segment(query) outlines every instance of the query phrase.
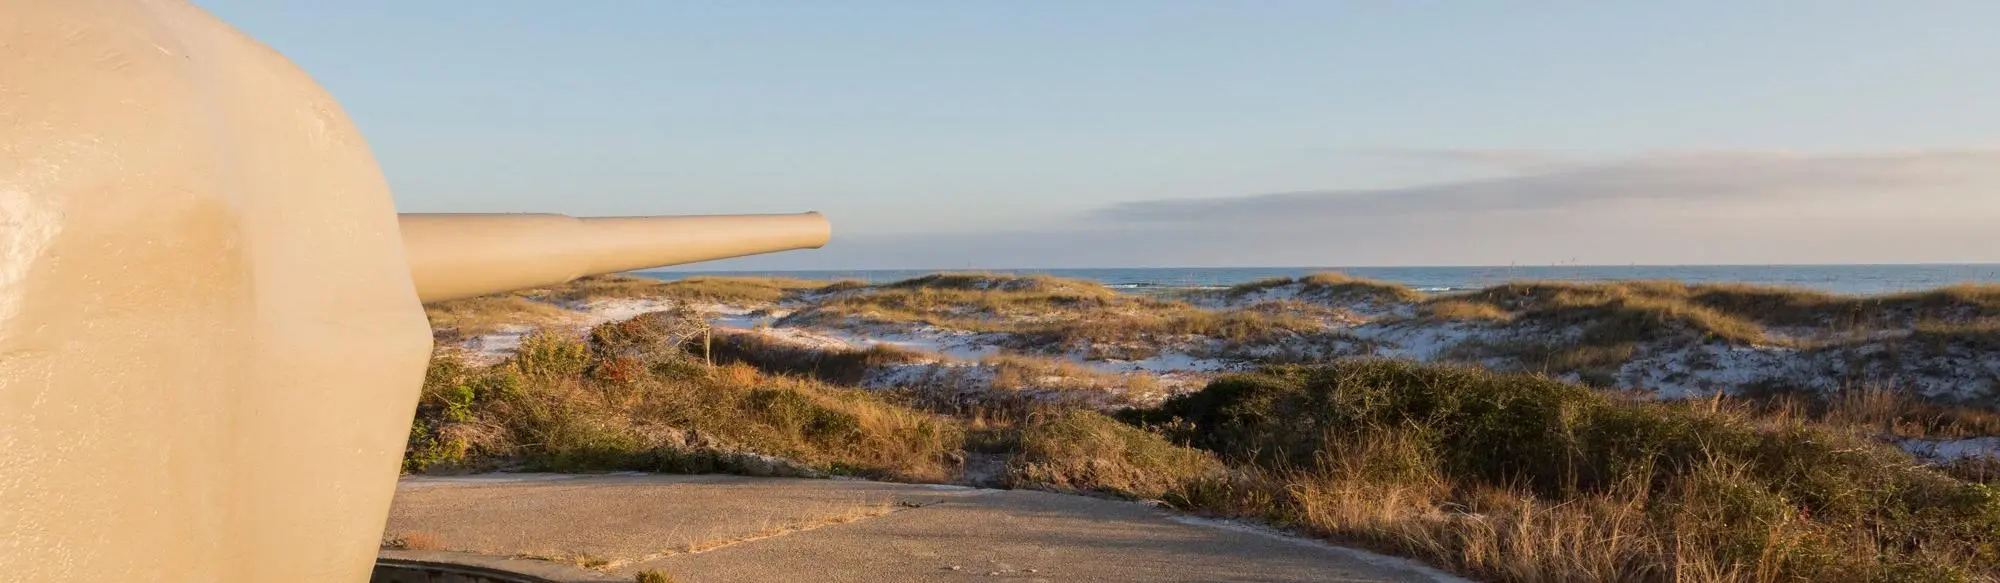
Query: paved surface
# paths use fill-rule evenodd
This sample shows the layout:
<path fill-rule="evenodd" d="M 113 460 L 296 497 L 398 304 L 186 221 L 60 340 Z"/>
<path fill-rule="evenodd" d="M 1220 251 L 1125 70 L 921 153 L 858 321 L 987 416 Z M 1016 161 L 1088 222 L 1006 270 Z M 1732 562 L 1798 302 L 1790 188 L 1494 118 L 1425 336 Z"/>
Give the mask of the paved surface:
<path fill-rule="evenodd" d="M 401 483 L 385 537 L 418 540 L 429 550 L 385 551 L 387 556 L 488 565 L 530 572 L 559 581 L 629 580 L 641 569 L 663 570 L 684 583 L 815 581 L 1057 581 L 1428 582 L 1453 580 L 1407 562 L 1233 525 L 1189 518 L 1141 504 L 1028 491 L 1006 491 L 854 481 L 671 475 L 615 475 L 573 476 L 515 474 L 444 478 L 407 478 Z"/>

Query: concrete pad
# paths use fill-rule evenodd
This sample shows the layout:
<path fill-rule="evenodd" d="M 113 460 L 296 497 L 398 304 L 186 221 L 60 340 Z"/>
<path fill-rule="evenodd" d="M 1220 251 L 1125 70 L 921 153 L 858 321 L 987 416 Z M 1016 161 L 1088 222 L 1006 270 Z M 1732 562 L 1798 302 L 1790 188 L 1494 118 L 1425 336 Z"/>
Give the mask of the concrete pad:
<path fill-rule="evenodd" d="M 1031 581 L 1233 581 L 1428 582 L 1454 579 L 1412 563 L 1243 527 L 1191 518 L 1143 504 L 1028 491 L 1005 491 L 837 480 L 661 475 L 556 476 L 503 475 L 462 478 L 412 478 L 400 484 L 388 533 L 430 533 L 447 550 L 494 558 L 527 555 L 564 559 L 588 555 L 593 560 L 587 572 L 627 581 L 640 569 L 659 569 L 686 583 L 793 581 L 835 582 L 1012 580 Z"/>
<path fill-rule="evenodd" d="M 672 553 L 698 550 L 730 541 L 837 522 L 968 493 L 971 489 L 936 489 L 864 481 L 751 479 L 736 476 L 615 474 L 611 475 L 494 474 L 451 478 L 407 478 L 400 482 L 384 539 L 422 534 L 442 546 L 434 549 L 504 556 L 527 556 L 567 560 L 611 568 Z"/>

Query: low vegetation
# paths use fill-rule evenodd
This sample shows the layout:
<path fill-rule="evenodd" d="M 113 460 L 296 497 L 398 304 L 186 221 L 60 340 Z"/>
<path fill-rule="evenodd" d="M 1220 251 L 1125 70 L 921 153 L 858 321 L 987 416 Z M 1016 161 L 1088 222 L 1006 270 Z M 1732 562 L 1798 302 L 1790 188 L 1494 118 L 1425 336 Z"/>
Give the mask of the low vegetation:
<path fill-rule="evenodd" d="M 1101 371 L 1066 360 L 1014 354 L 997 354 L 972 362 L 954 362 L 944 356 L 905 349 L 887 344 L 875 344 L 863 349 L 802 345 L 750 332 L 720 331 L 708 348 L 689 346 L 691 352 L 710 355 L 716 363 L 745 363 L 771 373 L 806 376 L 837 385 L 863 385 L 897 397 L 897 401 L 920 409 L 952 415 L 985 414 L 1021 418 L 1052 405 L 1059 408 L 1099 408 L 1157 402 L 1168 395 L 1154 375 L 1143 372 L 1121 374 Z"/>
<path fill-rule="evenodd" d="M 845 283 L 781 278 L 720 277 L 694 277 L 670 281 L 627 275 L 587 276 L 558 286 L 426 304 L 425 309 L 435 335 L 441 340 L 454 340 L 504 331 L 509 327 L 538 328 L 574 322 L 582 316 L 579 309 L 591 302 L 622 299 L 674 300 L 700 303 L 771 304 L 796 294 L 849 285 Z"/>
<path fill-rule="evenodd" d="M 1927 291 L 1873 296 L 1839 295 L 1800 289 L 1732 284 L 1688 284 L 1671 280 L 1605 283 L 1527 282 L 1508 283 L 1450 297 L 1451 301 L 1484 304 L 1526 320 L 1566 325 L 1610 319 L 1621 320 L 1622 337 L 1637 338 L 1658 326 L 1643 326 L 1647 322 L 1677 322 L 1696 332 L 1731 341 L 1755 343 L 1783 342 L 1782 335 L 1771 335 L 1770 328 L 1807 328 L 1831 331 L 1907 329 L 1925 321 L 1961 322 L 2000 318 L 2000 285 L 1962 285 Z"/>
<path fill-rule="evenodd" d="M 1228 475 L 1225 466 L 1212 454 L 1175 445 L 1150 432 L 1089 411 L 1070 411 L 1051 416 L 1026 426 L 1019 435 L 1018 450 L 1008 466 L 1008 483 L 1016 486 L 1091 493 L 1101 493 L 1141 499 L 1160 499 L 1197 481 L 1220 479 Z"/>
<path fill-rule="evenodd" d="M 1641 352 L 1707 344 L 1766 349 L 1796 349 L 1811 354 L 1836 353 L 1839 361 L 1885 362 L 1887 371 L 1908 368 L 1896 359 L 1911 356 L 1970 356 L 2000 345 L 2000 286 L 1959 286 L 1930 291 L 1876 296 L 1846 296 L 1796 289 L 1738 285 L 1690 285 L 1678 282 L 1627 282 L 1590 284 L 1526 281 L 1430 299 L 1418 308 L 1422 318 L 1480 324 L 1508 332 L 1473 339 L 1449 351 L 1447 357 L 1463 362 L 1510 363 L 1517 370 L 1569 376 L 1597 386 L 1615 386 L 1619 369 Z"/>
<path fill-rule="evenodd" d="M 494 366 L 472 366 L 444 353 L 433 359 L 413 426 L 406 468 L 414 472 L 515 467 L 556 471 L 623 469 L 679 472 L 728 471 L 757 474 L 847 474 L 894 480 L 949 481 L 955 476 L 962 429 L 952 420 L 898 406 L 860 390 L 835 387 L 813 379 L 768 374 L 748 365 L 709 367 L 675 347 L 627 352 L 608 349 L 602 341 L 619 334 L 599 333 L 595 344 L 551 333 L 528 337 L 515 357 Z"/>
<path fill-rule="evenodd" d="M 636 298 L 684 300 L 698 302 L 754 303 L 774 303 L 794 293 L 820 289 L 832 284 L 825 281 L 785 278 L 700 276 L 671 280 L 625 275 L 586 276 L 557 287 L 517 292 L 530 297 L 573 303 L 607 299 L 625 299 Z"/>
<path fill-rule="evenodd" d="M 1403 285 L 1357 277 L 1335 272 L 1324 272 L 1296 278 L 1282 277 L 1259 280 L 1230 287 L 1222 292 L 1223 297 L 1238 299 L 1275 291 L 1289 291 L 1292 296 L 1336 305 L 1374 304 L 1383 306 L 1414 303 L 1424 299 L 1424 295 Z"/>
<path fill-rule="evenodd" d="M 698 355 L 707 350 L 706 356 L 723 363 L 743 363 L 771 373 L 805 376 L 840 385 L 860 385 L 868 373 L 885 366 L 937 360 L 939 357 L 884 344 L 876 344 L 864 349 L 833 349 L 782 342 L 758 333 L 722 330 L 716 333 L 708 347 L 695 349 Z"/>
<path fill-rule="evenodd" d="M 537 327 L 551 325 L 566 321 L 574 316 L 572 311 L 548 303 L 514 295 L 492 295 L 425 305 L 426 314 L 435 335 L 442 339 L 453 339 L 483 335 L 501 331 L 510 326 Z"/>
<path fill-rule="evenodd" d="M 1088 359 L 1142 359 L 1154 356 L 1164 348 L 1211 341 L 1235 344 L 1270 342 L 1325 330 L 1325 323 L 1314 314 L 1254 309 L 1207 310 L 1179 301 L 1119 294 L 1096 283 L 1043 276 L 1019 276 L 980 274 L 941 274 L 906 280 L 827 299 L 786 319 L 787 324 L 866 325 L 872 323 L 917 323 L 941 328 L 1009 336 L 1006 345 L 1019 350 L 1079 354 Z"/>
<path fill-rule="evenodd" d="M 1190 512 L 1261 520 L 1287 529 L 1421 560 L 1479 579 L 1510 582 L 2000 581 L 2000 465 L 1986 459 L 1928 465 L 1880 439 L 1884 436 L 1943 438 L 2000 435 L 2000 413 L 1943 405 L 1886 385 L 1858 384 L 1840 392 L 1773 382 L 1745 385 L 1736 396 L 1668 403 L 1535 375 L 1507 374 L 1471 367 L 1368 360 L 1326 361 L 1327 351 L 1261 359 L 1305 362 L 1224 377 L 1173 398 L 1105 402 L 1043 398 L 1050 393 L 1166 394 L 1149 376 L 1101 372 L 1064 359 L 1009 354 L 967 363 L 885 345 L 849 350 L 789 344 L 755 332 L 690 333 L 703 318 L 687 312 L 662 312 L 594 328 L 581 338 L 553 332 L 530 336 L 508 361 L 482 367 L 441 352 L 429 370 L 405 465 L 409 471 L 444 472 L 482 469 L 708 471 L 976 483 L 1161 501 Z M 475 307 L 500 313 L 488 325 L 532 322 L 538 307 L 619 295 L 765 304 L 810 293 L 817 303 L 793 322 L 913 322 L 996 335 L 1016 349 L 1127 359 L 1196 339 L 1240 349 L 1273 340 L 1344 342 L 1327 324 L 1357 317 L 1314 296 L 1407 307 L 1387 319 L 1503 332 L 1460 345 L 1449 357 L 1569 375 L 1604 386 L 1642 349 L 1673 343 L 1868 351 L 1868 358 L 1920 358 L 2000 351 L 2000 294 L 1981 286 L 1866 298 L 1749 287 L 1669 284 L 1510 284 L 1471 293 L 1427 298 L 1339 275 L 1260 283 L 1227 292 L 1271 301 L 1214 310 L 1175 300 L 1118 295 L 1093 284 L 1053 278 L 958 274 L 872 286 L 716 278 L 675 284 L 591 279 L 572 289 L 486 299 L 483 305 L 432 306 L 434 325 L 476 328 Z M 884 385 L 877 375 L 912 367 L 931 372 Z M 1845 335 L 1837 342 L 1799 332 L 1806 327 Z"/>
<path fill-rule="evenodd" d="M 1174 438 L 1236 462 L 1245 472 L 1227 480 L 1191 480 L 1169 497 L 1192 509 L 1260 517 L 1332 538 L 1364 544 L 1486 578 L 1505 581 L 1971 581 L 2000 576 L 2000 499 L 1987 487 L 1923 467 L 1906 454 L 1824 425 L 1799 420 L 1749 416 L 1709 406 L 1626 402 L 1574 385 L 1527 376 L 1396 362 L 1355 362 L 1321 367 L 1285 367 L 1226 379 L 1135 417 L 1163 425 Z"/>

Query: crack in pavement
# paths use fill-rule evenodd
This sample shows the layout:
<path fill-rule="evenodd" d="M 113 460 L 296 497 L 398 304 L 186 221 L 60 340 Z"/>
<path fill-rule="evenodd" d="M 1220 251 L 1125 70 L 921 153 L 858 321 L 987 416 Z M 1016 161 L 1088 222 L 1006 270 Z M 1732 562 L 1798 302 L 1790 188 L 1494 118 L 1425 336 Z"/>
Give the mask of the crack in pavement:
<path fill-rule="evenodd" d="M 691 542 L 677 549 L 671 549 L 624 561 L 614 561 L 598 568 L 603 571 L 614 571 L 639 566 L 677 556 L 698 554 L 724 548 L 842 525 L 855 523 L 896 513 L 923 508 L 946 502 L 942 500 L 926 502 L 901 500 L 857 508 L 852 511 L 809 522 L 798 523 L 760 531 L 748 535 L 722 540 Z"/>

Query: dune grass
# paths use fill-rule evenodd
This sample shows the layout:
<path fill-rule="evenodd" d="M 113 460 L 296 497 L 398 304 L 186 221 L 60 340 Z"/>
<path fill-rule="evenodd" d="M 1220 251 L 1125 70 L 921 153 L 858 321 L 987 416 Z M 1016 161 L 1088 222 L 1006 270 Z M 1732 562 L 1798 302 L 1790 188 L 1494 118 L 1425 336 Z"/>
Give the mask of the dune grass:
<path fill-rule="evenodd" d="M 433 359 L 413 426 L 406 469 L 417 471 L 521 465 L 528 468 L 561 471 L 625 469 L 660 471 L 730 471 L 748 473 L 820 472 L 909 481 L 951 481 L 963 433 L 956 421 L 895 405 L 863 391 L 836 387 L 808 378 L 769 375 L 745 364 L 710 368 L 675 348 L 638 353 L 599 350 L 591 344 L 562 335 L 542 334 L 527 338 L 518 354 L 500 365 L 472 366 L 443 354 Z"/>
<path fill-rule="evenodd" d="M 1268 341 L 1324 330 L 1318 314 L 1253 309 L 1207 310 L 1183 302 L 1120 294 L 1091 282 L 1050 277 L 979 274 L 938 274 L 893 283 L 823 301 L 813 309 L 795 314 L 787 323 L 919 323 L 942 328 L 1013 336 L 1009 347 L 1038 352 L 1079 352 L 1090 359 L 1143 359 L 1157 354 L 1163 347 L 1203 339 L 1235 343 Z"/>
<path fill-rule="evenodd" d="M 1745 387 L 1736 397 L 1716 399 L 1754 416 L 1779 419 L 1805 419 L 1816 423 L 1847 428 L 1858 434 L 1931 439 L 1955 439 L 2000 435 L 2000 413 L 1991 409 L 1937 403 L 1918 395 L 1879 385 L 1857 385 L 1830 392 L 1766 382 Z"/>
<path fill-rule="evenodd" d="M 2000 576 L 2000 500 L 1991 489 L 1920 466 L 1906 454 L 1819 424 L 1749 416 L 1713 407 L 1625 402 L 1573 385 L 1526 376 L 1395 362 L 1356 362 L 1322 367 L 1284 367 L 1228 379 L 1134 417 L 1160 423 L 1176 438 L 1241 464 L 1236 477 L 1185 481 L 1166 497 L 1192 509 L 1266 518 L 1313 533 L 1432 562 L 1473 576 L 1502 581 L 1971 581 Z"/>
<path fill-rule="evenodd" d="M 1881 346 L 1890 350 L 1867 358 L 1894 358 L 1914 349 L 1920 355 L 1971 354 L 2000 347 L 2000 286 L 1958 286 L 1929 291 L 1875 296 L 1847 296 L 1797 289 L 1740 285 L 1691 285 L 1667 280 L 1593 284 L 1550 282 L 1519 282 L 1433 299 L 1418 308 L 1420 316 L 1434 321 L 1460 321 L 1506 326 L 1518 332 L 1510 338 L 1482 338 L 1465 343 L 1449 351 L 1454 360 L 1482 362 L 1497 358 L 1514 362 L 1519 370 L 1573 376 L 1598 386 L 1614 385 L 1617 372 L 1641 348 L 1704 343 L 1820 350 Z"/>
<path fill-rule="evenodd" d="M 1454 321 L 1503 323 L 1510 322 L 1515 318 L 1512 313 L 1490 303 L 1469 301 L 1455 298 L 1444 298 L 1422 303 L 1418 309 L 1419 317 L 1434 321 Z"/>
<path fill-rule="evenodd" d="M 1007 482 L 1018 487 L 1029 487 L 1059 491 L 1107 494 L 1138 499 L 1160 499 L 1191 482 L 1226 477 L 1227 469 L 1213 454 L 1174 445 L 1153 433 L 1090 411 L 1068 411 L 1033 422 L 1020 432 L 1018 450 L 1007 467 Z"/>
<path fill-rule="evenodd" d="M 560 286 L 522 293 L 572 302 L 584 302 L 602 299 L 646 298 L 728 303 L 774 303 L 796 292 L 825 288 L 832 282 L 787 278 L 752 277 L 696 276 L 671 281 L 630 275 L 604 275 L 584 277 Z"/>
<path fill-rule="evenodd" d="M 470 337 L 494 333 L 511 326 L 541 327 L 565 322 L 575 318 L 577 313 L 557 305 L 520 296 L 503 294 L 433 303 L 424 307 L 434 334 L 444 338 Z"/>
<path fill-rule="evenodd" d="M 969 455 L 1003 457 L 1002 485 L 1163 501 L 1191 512 L 1258 519 L 1301 532 L 1421 560 L 1474 577 L 1506 582 L 1633 581 L 1988 581 L 2000 576 L 2000 499 L 1987 484 L 2000 475 L 1990 464 L 1964 462 L 1934 469 L 1865 436 L 1885 433 L 1948 437 L 1994 433 L 2000 417 L 1926 405 L 1888 390 L 1859 390 L 1824 396 L 1771 391 L 1742 398 L 1678 403 L 1639 402 L 1567 382 L 1467 368 L 1378 361 L 1270 368 L 1214 381 L 1202 390 L 1112 416 L 1039 400 L 955 408 L 926 406 L 897 393 L 842 388 L 870 368 L 934 358 L 893 349 L 805 354 L 717 337 L 714 368 L 686 349 L 688 319 L 665 313 L 597 327 L 583 340 L 548 333 L 528 338 L 515 358 L 494 366 L 474 366 L 440 355 L 428 374 L 405 465 L 409 471 L 452 471 L 500 467 L 557 471 L 634 470 L 799 475 L 841 474 L 920 482 L 956 482 Z M 1095 386 L 1120 380 L 1054 359 L 998 357 L 981 364 L 991 387 L 1039 388 L 1057 377 Z M 1989 339 L 1994 327 L 1982 321 L 1926 324 L 1911 335 L 1957 346 Z M 1508 316 L 1522 319 L 1533 307 L 1510 304 Z"/>
<path fill-rule="evenodd" d="M 1286 277 L 1269 278 L 1232 286 L 1222 291 L 1223 296 L 1232 300 L 1294 285 L 1298 297 L 1316 301 L 1344 305 L 1371 303 L 1384 305 L 1414 303 L 1424 299 L 1424 295 L 1403 285 L 1358 277 L 1336 272 L 1322 272 L 1296 278 Z"/>
<path fill-rule="evenodd" d="M 1928 320 L 1959 322 L 2000 317 L 2000 285 L 1960 285 L 1925 291 L 1869 296 L 1833 294 L 1804 289 L 1736 284 L 1690 284 L 1674 281 L 1636 281 L 1611 283 L 1514 282 L 1451 297 L 1456 301 L 1483 303 L 1526 318 L 1559 320 L 1619 308 L 1665 312 L 1698 325 L 1697 329 L 1733 340 L 1762 341 L 1765 327 L 1817 328 L 1834 330 L 1906 328 Z"/>
<path fill-rule="evenodd" d="M 937 360 L 938 356 L 879 343 L 864 349 L 811 347 L 777 341 L 758 333 L 723 330 L 715 335 L 708 354 L 718 362 L 747 364 L 771 373 L 812 377 L 828 383 L 843 385 L 859 385 L 870 371 L 883 366 Z"/>

